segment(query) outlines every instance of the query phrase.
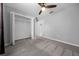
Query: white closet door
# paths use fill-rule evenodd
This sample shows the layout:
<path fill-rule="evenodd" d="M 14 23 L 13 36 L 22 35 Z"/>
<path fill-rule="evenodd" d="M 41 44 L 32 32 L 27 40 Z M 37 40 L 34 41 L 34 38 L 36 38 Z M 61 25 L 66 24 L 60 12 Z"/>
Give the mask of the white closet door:
<path fill-rule="evenodd" d="M 28 22 L 28 19 L 19 17 L 16 17 L 15 20 L 16 20 L 15 25 L 15 37 L 16 39 L 15 40 L 23 39 L 26 38 L 31 37 L 31 26 L 30 19 Z"/>

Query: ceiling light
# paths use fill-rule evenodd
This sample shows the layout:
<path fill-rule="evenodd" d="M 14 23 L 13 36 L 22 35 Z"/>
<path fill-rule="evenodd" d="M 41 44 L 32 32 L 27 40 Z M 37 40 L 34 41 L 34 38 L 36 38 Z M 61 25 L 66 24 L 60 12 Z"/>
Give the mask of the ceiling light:
<path fill-rule="evenodd" d="M 45 7 L 42 7 L 42 11 L 45 11 Z"/>

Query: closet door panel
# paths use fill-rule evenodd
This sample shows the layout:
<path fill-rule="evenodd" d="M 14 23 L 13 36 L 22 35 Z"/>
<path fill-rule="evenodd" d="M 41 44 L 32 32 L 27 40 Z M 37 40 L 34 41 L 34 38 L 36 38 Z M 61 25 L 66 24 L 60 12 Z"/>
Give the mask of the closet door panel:
<path fill-rule="evenodd" d="M 16 39 L 15 40 L 23 39 L 31 37 L 31 25 L 30 20 L 27 19 L 22 17 L 17 17 L 16 15 L 15 20 L 15 37 Z"/>

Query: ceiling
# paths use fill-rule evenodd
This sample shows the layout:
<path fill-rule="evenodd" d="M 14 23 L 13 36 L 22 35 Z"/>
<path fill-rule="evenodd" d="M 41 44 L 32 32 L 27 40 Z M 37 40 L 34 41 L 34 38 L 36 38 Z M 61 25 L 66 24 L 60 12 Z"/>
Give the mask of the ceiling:
<path fill-rule="evenodd" d="M 37 3 L 6 3 L 6 6 L 10 6 L 9 7 L 21 10 L 25 12 L 30 16 L 35 17 L 39 16 L 39 17 L 43 16 L 42 17 L 45 15 L 49 14 L 50 11 L 59 12 L 64 9 L 70 7 L 68 6 L 73 6 L 73 3 L 46 3 L 49 4 L 56 4 L 58 6 L 55 8 L 51 8 L 50 10 L 48 9 L 45 11 L 40 15 L 38 15 L 39 12 L 41 8 Z M 75 5 L 77 5 L 76 3 Z"/>

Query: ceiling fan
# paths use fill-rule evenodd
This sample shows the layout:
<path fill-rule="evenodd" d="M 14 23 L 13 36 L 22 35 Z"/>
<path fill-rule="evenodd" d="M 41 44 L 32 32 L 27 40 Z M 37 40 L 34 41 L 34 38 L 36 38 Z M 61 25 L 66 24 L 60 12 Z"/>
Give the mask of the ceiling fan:
<path fill-rule="evenodd" d="M 40 9 L 39 16 L 42 12 L 43 11 L 47 8 L 54 8 L 58 6 L 56 5 L 48 5 L 45 3 L 39 3 L 37 4 L 41 6 L 41 11 Z"/>

